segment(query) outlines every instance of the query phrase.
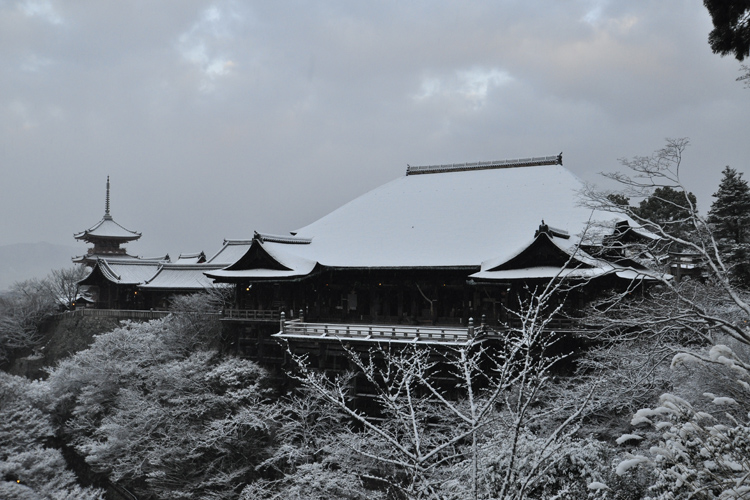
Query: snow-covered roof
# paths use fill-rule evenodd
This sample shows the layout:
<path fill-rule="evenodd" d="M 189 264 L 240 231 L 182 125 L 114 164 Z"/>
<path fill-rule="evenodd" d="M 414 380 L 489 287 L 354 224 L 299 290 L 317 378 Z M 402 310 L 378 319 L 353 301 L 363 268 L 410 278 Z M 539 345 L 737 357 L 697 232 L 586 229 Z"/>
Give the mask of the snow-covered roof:
<path fill-rule="evenodd" d="M 113 252 L 108 254 L 102 253 L 94 253 L 93 249 L 89 249 L 89 252 L 85 254 L 80 256 L 76 256 L 72 258 L 72 262 L 77 263 L 81 263 L 88 264 L 93 263 L 99 258 L 107 259 L 108 258 L 115 258 L 119 260 L 129 260 L 134 259 L 143 260 L 139 257 L 122 252 Z"/>
<path fill-rule="evenodd" d="M 312 270 L 310 263 L 333 268 L 457 268 L 478 269 L 482 262 L 523 247 L 542 220 L 561 231 L 571 235 L 568 245 L 575 246 L 590 219 L 612 219 L 612 214 L 594 213 L 577 202 L 582 182 L 560 164 L 560 157 L 541 157 L 532 159 L 428 167 L 416 172 L 420 167 L 410 167 L 410 173 L 365 194 L 292 234 L 308 244 L 297 244 L 269 239 L 261 241 L 263 250 L 280 262 L 301 262 Z M 210 272 L 210 276 L 229 278 L 243 272 L 237 265 L 220 272 Z"/>
<path fill-rule="evenodd" d="M 554 266 L 536 266 L 532 267 L 494 271 L 482 271 L 473 274 L 468 277 L 472 279 L 495 280 L 516 280 L 562 278 L 577 278 L 588 279 L 604 275 L 613 271 L 611 265 L 609 269 L 595 268 L 576 268 L 564 269 Z"/>
<path fill-rule="evenodd" d="M 96 262 L 90 274 L 78 283 L 81 284 L 88 284 L 89 278 L 98 272 L 106 279 L 116 284 L 131 285 L 137 285 L 142 283 L 153 276 L 165 262 L 152 260 L 126 259 L 103 259 L 99 258 Z"/>
<path fill-rule="evenodd" d="M 175 262 L 177 264 L 194 264 L 203 263 L 206 261 L 206 257 L 205 252 L 201 251 L 202 252 L 185 254 L 181 253 Z"/>
<path fill-rule="evenodd" d="M 165 264 L 160 267 L 156 273 L 140 285 L 140 288 L 155 290 L 201 290 L 214 287 L 213 281 L 204 274 L 206 271 L 218 269 L 221 266 L 202 264 Z"/>
<path fill-rule="evenodd" d="M 96 224 L 90 228 L 82 232 L 75 234 L 74 238 L 79 240 L 92 241 L 96 239 L 108 239 L 122 241 L 132 241 L 141 238 L 141 233 L 135 232 L 127 229 L 116 222 L 111 216 L 107 214 Z"/>
<path fill-rule="evenodd" d="M 225 266 L 232 264 L 241 258 L 245 254 L 252 244 L 253 239 L 225 239 L 222 248 L 215 254 L 211 258 L 207 260 L 206 264 L 222 264 Z"/>
<path fill-rule="evenodd" d="M 560 234 L 558 230 L 551 230 L 547 225 L 542 225 L 533 240 L 520 249 L 510 252 L 505 256 L 487 260 L 482 263 L 480 271 L 469 276 L 470 279 L 488 280 L 492 281 L 562 278 L 574 278 L 589 279 L 607 275 L 612 275 L 629 279 L 644 278 L 645 268 L 634 262 L 628 266 L 594 257 L 590 255 L 573 243 L 566 237 L 554 237 Z"/>
<path fill-rule="evenodd" d="M 223 270 L 214 271 L 207 273 L 210 277 L 223 278 L 256 279 L 294 278 L 309 275 L 316 266 L 316 262 L 305 258 L 293 252 L 285 252 L 282 247 L 305 245 L 309 245 L 312 240 L 290 236 L 280 236 L 260 234 L 256 232 L 251 245 L 243 256 L 230 266 Z"/>
<path fill-rule="evenodd" d="M 542 165 L 526 167 L 501 168 L 467 171 L 452 171 L 423 175 L 410 175 L 399 178 L 356 199 L 315 222 L 297 231 L 295 236 L 313 239 L 304 257 L 332 267 L 471 267 L 523 244 L 542 220 L 573 235 L 581 233 L 591 216 L 591 211 L 578 204 L 577 193 L 583 185 L 576 177 L 561 165 Z"/>

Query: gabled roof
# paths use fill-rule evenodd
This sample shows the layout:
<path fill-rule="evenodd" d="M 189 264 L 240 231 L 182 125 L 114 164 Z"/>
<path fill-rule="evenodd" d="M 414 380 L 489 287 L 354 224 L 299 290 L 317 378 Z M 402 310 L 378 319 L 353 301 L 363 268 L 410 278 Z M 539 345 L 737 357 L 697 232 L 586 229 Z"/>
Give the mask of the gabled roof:
<path fill-rule="evenodd" d="M 590 268 L 597 267 L 598 261 L 573 245 L 566 245 L 567 241 L 556 238 L 545 232 L 539 232 L 531 242 L 518 251 L 504 258 L 488 260 L 482 263 L 482 271 L 496 271 L 535 266 L 551 266 L 559 268 L 565 267 L 570 268 Z"/>
<path fill-rule="evenodd" d="M 227 266 L 235 262 L 243 256 L 251 246 L 253 239 L 225 239 L 222 247 L 219 251 L 206 261 L 207 264 L 221 264 Z"/>
<path fill-rule="evenodd" d="M 318 220 L 292 233 L 308 244 L 295 244 L 267 239 L 259 242 L 266 253 L 298 274 L 306 268 L 312 271 L 315 263 L 324 268 L 454 268 L 477 271 L 483 261 L 521 247 L 528 242 L 529 228 L 535 228 L 543 218 L 562 233 L 571 235 L 570 243 L 576 245 L 589 220 L 593 218 L 608 220 L 613 216 L 605 213 L 594 214 L 578 203 L 578 193 L 583 185 L 575 176 L 561 165 L 558 157 L 542 157 L 521 160 L 421 167 L 409 167 L 409 173 L 359 197 Z M 248 266 L 233 266 L 220 272 L 209 273 L 221 280 L 250 275 Z M 286 265 L 295 261 L 303 264 Z"/>
<path fill-rule="evenodd" d="M 287 251 L 289 247 L 294 248 L 300 245 L 309 245 L 311 240 L 289 236 L 262 235 L 256 232 L 251 245 L 243 256 L 234 263 L 222 270 L 207 272 L 207 276 L 214 278 L 228 278 L 229 281 L 249 279 L 265 280 L 270 279 L 304 277 L 312 272 L 317 263 L 304 258 L 293 252 Z"/>
<path fill-rule="evenodd" d="M 662 238 L 641 227 L 635 226 L 631 226 L 627 220 L 620 220 L 615 225 L 612 234 L 604 237 L 603 240 L 604 244 L 610 246 L 618 244 L 625 245 L 631 243 L 652 243 L 661 240 Z"/>
<path fill-rule="evenodd" d="M 553 231 L 542 230 L 543 224 L 532 241 L 520 249 L 501 257 L 483 262 L 479 272 L 473 274 L 468 278 L 484 281 L 565 278 L 574 278 L 589 279 L 607 275 L 614 275 L 626 279 L 647 278 L 642 272 L 645 268 L 635 263 L 634 267 L 622 265 L 593 257 L 565 238 L 555 237 Z"/>

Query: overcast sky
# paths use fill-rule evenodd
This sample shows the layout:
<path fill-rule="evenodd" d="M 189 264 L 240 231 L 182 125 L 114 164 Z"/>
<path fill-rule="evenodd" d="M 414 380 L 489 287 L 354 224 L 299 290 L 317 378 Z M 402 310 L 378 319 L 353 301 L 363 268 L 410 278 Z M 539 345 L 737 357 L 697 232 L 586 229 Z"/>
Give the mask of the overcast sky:
<path fill-rule="evenodd" d="M 129 252 L 149 256 L 204 250 L 214 254 L 224 238 L 249 238 L 254 230 L 279 234 L 302 227 L 357 196 L 404 174 L 407 164 L 416 165 L 552 155 L 564 151 L 564 165 L 584 180 L 596 180 L 596 172 L 617 170 L 619 158 L 649 154 L 663 145 L 665 137 L 690 137 L 683 176 L 705 211 L 726 164 L 750 175 L 750 91 L 734 80 L 740 75 L 738 61 L 712 54 L 706 40 L 712 23 L 700 0 L 620 1 L 314 1 L 204 1 L 0 0 L 0 209 L 3 215 L 0 245 L 38 241 L 76 245 L 71 235 L 95 224 L 103 216 L 106 175 L 112 176 L 112 216 L 125 227 L 144 233 L 140 241 L 128 245 Z"/>

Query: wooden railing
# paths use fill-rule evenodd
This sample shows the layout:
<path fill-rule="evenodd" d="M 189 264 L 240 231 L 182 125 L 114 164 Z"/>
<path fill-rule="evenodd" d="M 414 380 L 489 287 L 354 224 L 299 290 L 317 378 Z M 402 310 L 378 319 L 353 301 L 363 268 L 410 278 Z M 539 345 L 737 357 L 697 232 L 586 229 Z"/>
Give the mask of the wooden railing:
<path fill-rule="evenodd" d="M 545 330 L 562 331 L 570 331 L 577 330 L 577 321 L 571 318 L 550 318 L 545 325 Z M 520 329 L 523 323 L 519 320 L 514 318 L 507 322 L 507 328 L 500 327 L 500 329 Z"/>
<path fill-rule="evenodd" d="M 101 317 L 121 319 L 127 319 L 146 320 L 159 319 L 165 317 L 171 313 L 170 311 L 134 310 L 102 309 L 78 309 L 74 311 L 66 311 L 55 316 L 56 318 L 91 317 Z"/>
<path fill-rule="evenodd" d="M 59 319 L 77 317 L 101 317 L 121 319 L 147 320 L 158 319 L 162 318 L 174 313 L 173 311 L 155 310 L 131 310 L 109 309 L 92 309 L 79 309 L 56 314 L 54 317 Z M 227 309 L 220 313 L 206 313 L 209 314 L 222 314 L 222 320 L 251 321 L 260 321 L 271 322 L 280 320 L 280 312 L 271 310 L 241 310 Z"/>
<path fill-rule="evenodd" d="M 284 338 L 343 338 L 355 340 L 412 342 L 425 343 L 463 343 L 476 333 L 472 322 L 466 327 L 413 326 L 409 325 L 374 325 L 319 323 L 307 323 L 300 319 L 285 321 L 283 313 L 280 322 L 281 331 L 275 335 Z"/>
<path fill-rule="evenodd" d="M 311 339 L 322 340 L 326 338 L 374 341 L 389 341 L 427 343 L 462 343 L 475 336 L 481 336 L 485 338 L 498 338 L 506 336 L 508 332 L 522 327 L 521 321 L 513 321 L 506 325 L 500 326 L 479 325 L 475 327 L 471 318 L 467 327 L 444 326 L 355 324 L 335 323 L 316 323 L 306 322 L 302 319 L 286 320 L 284 313 L 281 313 L 280 324 L 280 331 L 275 336 L 282 338 Z M 569 318 L 554 318 L 545 323 L 544 331 L 565 332 L 572 332 L 578 329 L 574 320 Z"/>
<path fill-rule="evenodd" d="M 251 310 L 243 309 L 241 310 L 231 309 L 224 310 L 222 320 L 235 321 L 254 321 L 261 322 L 278 321 L 281 317 L 281 312 L 274 310 Z"/>

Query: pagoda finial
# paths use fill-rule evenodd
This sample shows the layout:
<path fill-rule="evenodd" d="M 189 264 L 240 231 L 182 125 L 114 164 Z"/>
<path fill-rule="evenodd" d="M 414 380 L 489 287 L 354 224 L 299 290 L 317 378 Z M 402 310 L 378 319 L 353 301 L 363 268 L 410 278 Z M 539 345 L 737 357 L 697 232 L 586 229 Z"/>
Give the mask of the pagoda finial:
<path fill-rule="evenodd" d="M 105 213 L 105 217 L 110 217 L 110 183 L 109 176 L 107 176 L 106 191 Z"/>

